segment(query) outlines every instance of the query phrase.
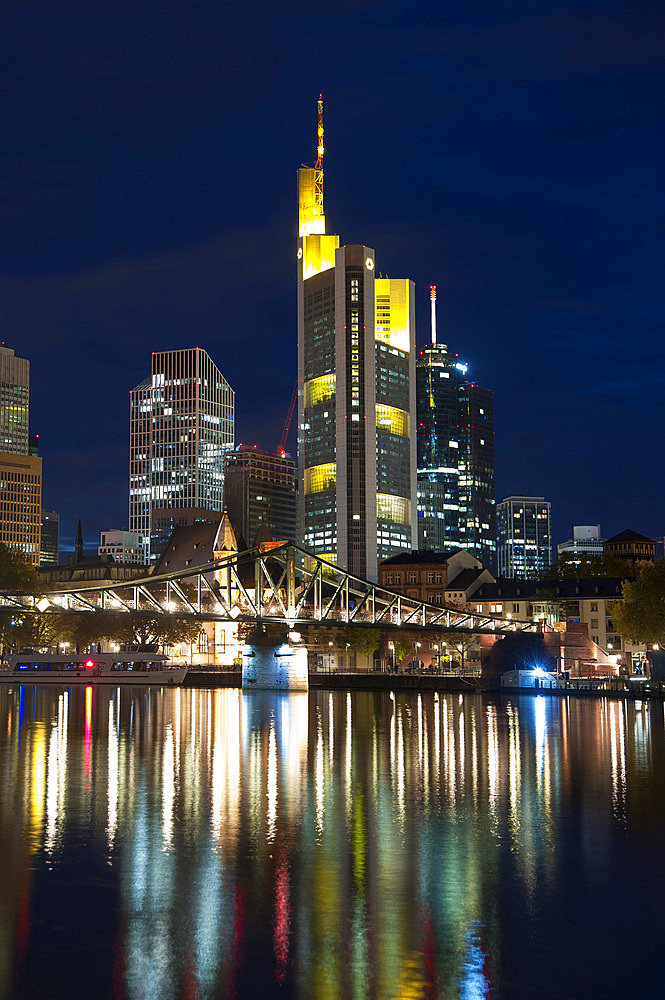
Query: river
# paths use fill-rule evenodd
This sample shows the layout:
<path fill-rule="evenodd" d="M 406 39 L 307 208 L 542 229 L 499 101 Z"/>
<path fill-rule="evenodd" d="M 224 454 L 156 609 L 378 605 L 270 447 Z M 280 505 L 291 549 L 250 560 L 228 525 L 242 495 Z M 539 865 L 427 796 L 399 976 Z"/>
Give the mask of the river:
<path fill-rule="evenodd" d="M 662 703 L 543 697 L 313 691 L 307 695 L 217 690 L 1 686 L 0 691 L 0 998 L 170 1000 L 226 997 L 337 998 L 595 998 L 657 996 L 662 988 L 659 964 L 665 902 L 665 733 Z"/>

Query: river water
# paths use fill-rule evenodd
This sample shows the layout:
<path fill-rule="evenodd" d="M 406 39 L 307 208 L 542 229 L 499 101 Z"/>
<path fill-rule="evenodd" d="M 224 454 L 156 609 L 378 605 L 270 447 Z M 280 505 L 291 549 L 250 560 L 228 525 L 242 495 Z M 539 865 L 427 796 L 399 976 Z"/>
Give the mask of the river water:
<path fill-rule="evenodd" d="M 630 998 L 662 995 L 661 949 L 665 900 L 665 733 L 662 703 L 504 696 L 319 692 L 292 695 L 229 690 L 2 687 L 0 693 L 0 998 L 149 998 L 276 997 L 327 998 Z"/>

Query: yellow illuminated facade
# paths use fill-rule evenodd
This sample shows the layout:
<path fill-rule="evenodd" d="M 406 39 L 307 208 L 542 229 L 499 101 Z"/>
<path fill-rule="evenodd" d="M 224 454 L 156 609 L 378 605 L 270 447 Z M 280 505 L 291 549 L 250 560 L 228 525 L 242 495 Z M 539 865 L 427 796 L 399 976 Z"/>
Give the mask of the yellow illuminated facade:
<path fill-rule="evenodd" d="M 336 467 L 335 463 L 328 463 L 313 467 L 304 470 L 305 482 L 305 493 L 308 494 L 321 492 L 327 490 L 331 490 L 336 488 Z"/>
<path fill-rule="evenodd" d="M 410 299 L 410 288 L 411 282 L 407 279 L 376 278 L 375 283 L 376 309 L 375 334 L 376 340 L 396 349 L 405 352 L 410 352 L 412 337 Z"/>
<path fill-rule="evenodd" d="M 325 233 L 325 219 L 322 196 L 319 199 L 319 189 L 322 182 L 322 172 L 314 168 L 301 167 L 298 172 L 299 236 L 306 236 Z M 317 176 L 320 172 L 321 178 Z"/>
<path fill-rule="evenodd" d="M 393 434 L 408 438 L 410 433 L 410 414 L 404 410 L 384 404 L 376 403 L 376 426 Z"/>
<path fill-rule="evenodd" d="M 339 236 L 322 234 L 305 236 L 302 239 L 302 245 L 299 251 L 302 261 L 302 271 L 303 279 L 307 279 L 317 274 L 335 267 L 335 251 L 339 246 Z"/>
<path fill-rule="evenodd" d="M 336 377 L 334 373 L 326 375 L 307 381 L 304 386 L 304 403 L 305 407 L 313 406 L 320 402 L 328 400 L 334 399 L 336 390 Z"/>
<path fill-rule="evenodd" d="M 377 494 L 377 520 L 398 524 L 408 525 L 411 520 L 411 501 L 405 498 L 388 494 Z"/>

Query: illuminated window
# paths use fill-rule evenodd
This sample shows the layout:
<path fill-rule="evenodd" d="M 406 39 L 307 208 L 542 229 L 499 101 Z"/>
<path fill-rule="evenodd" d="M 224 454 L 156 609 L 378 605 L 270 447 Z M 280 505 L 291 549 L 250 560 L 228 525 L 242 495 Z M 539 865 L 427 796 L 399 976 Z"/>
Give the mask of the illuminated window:
<path fill-rule="evenodd" d="M 336 390 L 336 378 L 335 374 L 328 374 L 318 378 L 312 379 L 304 383 L 304 404 L 306 408 L 315 405 L 320 402 L 334 398 Z"/>
<path fill-rule="evenodd" d="M 327 463 L 304 470 L 304 478 L 305 494 L 310 494 L 335 489 L 336 485 L 336 463 Z"/>
<path fill-rule="evenodd" d="M 408 437 L 410 432 L 410 424 L 409 415 L 406 411 L 390 406 L 382 404 L 376 404 L 376 419 L 377 427 L 384 429 L 396 435 Z"/>
<path fill-rule="evenodd" d="M 410 524 L 411 516 L 411 505 L 408 499 L 387 494 L 377 494 L 377 519 L 391 522 L 399 524 Z"/>

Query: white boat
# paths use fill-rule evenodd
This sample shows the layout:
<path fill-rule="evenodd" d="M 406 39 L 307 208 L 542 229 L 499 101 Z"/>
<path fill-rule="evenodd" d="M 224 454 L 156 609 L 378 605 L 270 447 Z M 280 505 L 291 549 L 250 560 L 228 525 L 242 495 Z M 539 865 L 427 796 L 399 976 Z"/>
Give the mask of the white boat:
<path fill-rule="evenodd" d="M 165 655 L 154 652 L 115 652 L 84 654 L 46 654 L 30 650 L 6 656 L 0 671 L 0 682 L 39 684 L 50 683 L 85 684 L 181 685 L 187 673 L 187 666 L 172 666 Z"/>

